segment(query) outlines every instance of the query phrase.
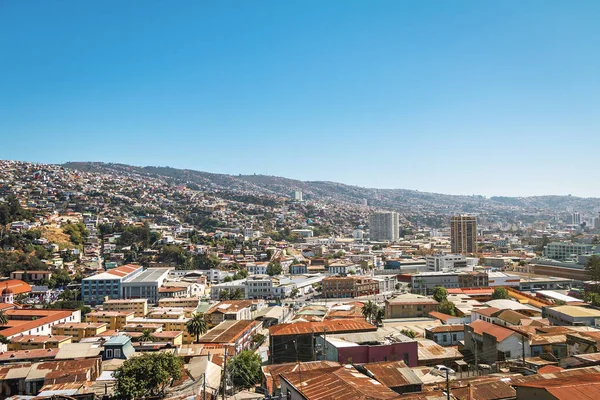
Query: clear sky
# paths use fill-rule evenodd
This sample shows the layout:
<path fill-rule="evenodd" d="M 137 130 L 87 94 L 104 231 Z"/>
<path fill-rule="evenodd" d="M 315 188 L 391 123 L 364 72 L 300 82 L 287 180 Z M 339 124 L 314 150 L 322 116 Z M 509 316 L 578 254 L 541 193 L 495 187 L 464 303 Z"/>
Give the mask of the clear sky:
<path fill-rule="evenodd" d="M 224 173 L 263 173 L 307 180 L 329 180 L 369 187 L 404 188 L 447 193 L 498 195 L 565 194 L 600 197 L 598 181 L 600 137 L 600 1 L 506 0 L 440 1 L 410 0 L 168 1 L 45 1 L 0 0 L 0 158 L 40 162 L 100 161 L 177 167 Z"/>

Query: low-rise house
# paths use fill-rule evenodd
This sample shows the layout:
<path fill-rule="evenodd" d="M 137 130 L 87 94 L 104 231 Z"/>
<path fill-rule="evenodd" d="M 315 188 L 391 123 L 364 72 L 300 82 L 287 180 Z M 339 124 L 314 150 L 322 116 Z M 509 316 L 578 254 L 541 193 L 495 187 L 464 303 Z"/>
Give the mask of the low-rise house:
<path fill-rule="evenodd" d="M 464 338 L 465 348 L 473 354 L 477 353 L 478 357 L 479 363 L 493 364 L 497 361 L 503 361 L 511 359 L 521 359 L 524 353 L 526 357 L 531 355 L 530 344 L 527 335 L 504 327 L 481 320 L 478 320 L 468 325 L 464 325 Z"/>
<path fill-rule="evenodd" d="M 289 372 L 280 374 L 281 380 L 281 391 L 282 395 L 291 400 L 314 400 L 330 398 L 345 399 L 368 399 L 375 400 L 398 399 L 399 395 L 395 392 L 379 382 L 359 372 L 352 366 L 325 368 L 301 373 Z"/>
<path fill-rule="evenodd" d="M 104 348 L 102 359 L 105 360 L 117 359 L 121 359 L 125 360 L 130 358 L 135 351 L 131 341 L 130 337 L 123 335 L 119 336 L 115 336 L 106 341 L 103 346 Z"/>
<path fill-rule="evenodd" d="M 391 299 L 386 299 L 385 304 L 385 317 L 389 319 L 392 318 L 402 318 L 425 317 L 431 312 L 437 310 L 439 303 L 433 299 L 423 296 L 412 294 L 404 294 Z"/>
<path fill-rule="evenodd" d="M 322 289 L 322 296 L 325 298 L 353 298 L 363 296 L 374 295 L 379 294 L 379 282 L 367 276 L 331 276 L 325 278 L 321 281 Z"/>
<path fill-rule="evenodd" d="M 426 331 L 425 338 L 432 340 L 436 343 L 442 346 L 457 346 L 460 342 L 464 340 L 464 325 L 443 325 L 424 329 Z"/>
<path fill-rule="evenodd" d="M 377 331 L 377 327 L 361 319 L 336 319 L 334 320 L 325 320 L 318 322 L 299 322 L 275 325 L 269 328 L 270 344 L 270 352 L 272 363 L 278 363 L 298 361 L 315 361 L 317 348 L 315 340 L 318 335 L 332 335 L 344 333 L 369 332 Z"/>
<path fill-rule="evenodd" d="M 327 334 L 319 335 L 316 340 L 317 356 L 324 360 L 335 361 L 342 363 L 359 364 L 371 362 L 392 361 L 401 360 L 409 366 L 417 366 L 418 362 L 418 350 L 417 342 L 394 329 L 385 327 L 373 332 L 369 332 L 334 334 Z"/>
<path fill-rule="evenodd" d="M 207 345 L 219 345 L 219 347 L 226 347 L 231 349 L 236 354 L 243 350 L 248 349 L 252 343 L 253 336 L 257 333 L 260 326 L 260 322 L 249 320 L 229 320 L 221 323 L 204 335 L 200 337 L 199 343 Z"/>
<path fill-rule="evenodd" d="M 312 361 L 314 362 L 292 363 L 288 363 L 272 365 L 266 365 L 262 367 L 264 381 L 263 387 L 267 388 L 267 394 L 274 396 L 281 394 L 281 385 L 280 374 L 296 373 L 300 374 L 309 371 L 314 371 L 324 369 L 330 369 L 333 367 L 340 367 L 340 363 L 329 361 Z"/>
<path fill-rule="evenodd" d="M 253 302 L 250 300 L 225 300 L 227 301 L 222 301 L 214 305 L 205 312 L 205 315 L 212 324 L 216 325 L 226 320 L 249 320 L 253 319 L 252 316 Z"/>
<path fill-rule="evenodd" d="M 10 278 L 14 280 L 20 280 L 28 282 L 33 282 L 37 283 L 43 280 L 49 280 L 53 274 L 49 271 L 37 270 L 27 270 L 29 271 L 17 270 L 19 271 L 14 271 L 10 273 Z"/>

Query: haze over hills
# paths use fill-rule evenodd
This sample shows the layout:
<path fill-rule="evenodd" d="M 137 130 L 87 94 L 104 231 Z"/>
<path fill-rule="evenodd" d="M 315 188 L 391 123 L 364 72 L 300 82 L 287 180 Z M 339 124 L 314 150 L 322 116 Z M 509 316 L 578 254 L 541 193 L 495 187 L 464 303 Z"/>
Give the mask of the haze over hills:
<path fill-rule="evenodd" d="M 288 197 L 295 190 L 301 190 L 306 198 L 311 200 L 361 204 L 365 198 L 370 206 L 408 211 L 439 212 L 497 212 L 501 211 L 538 212 L 542 211 L 553 212 L 566 212 L 571 209 L 589 212 L 596 212 L 600 210 L 600 199 L 553 195 L 524 197 L 494 197 L 455 195 L 423 192 L 405 189 L 383 189 L 367 188 L 326 181 L 302 181 L 282 177 L 262 175 L 233 175 L 203 172 L 194 170 L 152 166 L 141 167 L 122 164 L 95 162 L 67 162 L 62 167 L 89 172 L 123 174 L 137 174 L 143 176 L 169 178 L 175 183 L 195 184 L 204 190 L 213 190 L 219 192 L 232 192 L 251 193 L 269 196 Z"/>

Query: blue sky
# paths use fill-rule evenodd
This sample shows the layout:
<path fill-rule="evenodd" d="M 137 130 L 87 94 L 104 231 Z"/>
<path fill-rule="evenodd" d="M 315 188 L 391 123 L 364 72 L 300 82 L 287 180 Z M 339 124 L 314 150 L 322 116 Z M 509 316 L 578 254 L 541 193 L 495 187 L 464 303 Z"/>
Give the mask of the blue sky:
<path fill-rule="evenodd" d="M 370 187 L 403 188 L 459 194 L 509 195 L 566 194 L 600 197 L 600 186 L 596 185 L 600 126 L 600 1 L 504 0 L 442 1 L 404 0 L 382 1 L 320 0 L 290 1 L 0 1 L 0 158 L 53 163 L 88 160 L 177 167 L 225 173 L 263 173 L 307 180 L 330 180 Z"/>

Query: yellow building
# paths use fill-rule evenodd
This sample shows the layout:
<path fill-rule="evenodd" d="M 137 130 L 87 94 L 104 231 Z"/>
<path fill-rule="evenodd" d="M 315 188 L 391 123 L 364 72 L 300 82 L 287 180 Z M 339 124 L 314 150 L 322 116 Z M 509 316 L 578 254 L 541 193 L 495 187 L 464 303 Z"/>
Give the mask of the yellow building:
<path fill-rule="evenodd" d="M 98 311 L 86 314 L 85 318 L 87 322 L 98 323 L 104 323 L 108 325 L 108 329 L 113 330 L 120 330 L 131 321 L 134 317 L 134 311 Z"/>
<path fill-rule="evenodd" d="M 183 332 L 183 338 L 182 340 L 184 344 L 190 344 L 194 342 L 195 338 L 190 335 L 187 331 L 186 324 L 189 319 L 185 317 L 181 316 L 180 318 L 153 318 L 155 319 L 147 318 L 134 318 L 126 328 L 129 331 L 130 326 L 135 325 L 143 325 L 147 326 L 150 324 L 160 324 L 162 327 L 162 331 L 178 331 Z"/>
<path fill-rule="evenodd" d="M 65 323 L 59 324 L 52 326 L 52 335 L 60 335 L 71 336 L 73 342 L 79 342 L 82 338 L 93 337 L 99 335 L 107 330 L 108 324 L 104 323 L 95 323 L 88 322 L 84 323 Z"/>
<path fill-rule="evenodd" d="M 147 299 L 128 299 L 124 300 L 108 300 L 103 303 L 103 309 L 106 311 L 117 311 L 121 312 L 130 311 L 134 312 L 135 317 L 145 317 L 148 312 L 148 303 Z"/>
<path fill-rule="evenodd" d="M 68 343 L 72 342 L 71 336 L 51 335 L 25 335 L 19 336 L 10 339 L 8 346 L 8 351 L 41 349 L 48 349 L 59 348 Z"/>
<path fill-rule="evenodd" d="M 172 307 L 195 308 L 199 305 L 200 299 L 198 298 L 161 298 L 158 303 L 159 307 L 167 308 Z"/>
<path fill-rule="evenodd" d="M 183 344 L 183 332 L 179 331 L 162 331 L 160 332 L 154 332 L 153 335 L 156 339 L 155 342 L 168 343 L 174 346 L 179 346 Z M 126 332 L 130 337 L 131 335 L 133 342 L 138 337 L 143 334 L 140 332 Z"/>

